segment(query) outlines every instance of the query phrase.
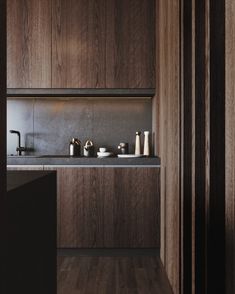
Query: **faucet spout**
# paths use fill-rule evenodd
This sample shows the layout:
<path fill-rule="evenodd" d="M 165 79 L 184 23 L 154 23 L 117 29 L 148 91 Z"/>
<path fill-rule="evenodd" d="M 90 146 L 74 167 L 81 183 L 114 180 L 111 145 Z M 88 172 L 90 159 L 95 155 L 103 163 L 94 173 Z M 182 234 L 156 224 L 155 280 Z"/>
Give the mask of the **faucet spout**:
<path fill-rule="evenodd" d="M 18 137 L 18 147 L 16 149 L 17 152 L 20 157 L 22 155 L 22 151 L 26 151 L 26 148 L 25 147 L 21 147 L 21 135 L 19 131 L 15 130 L 10 130 L 9 132 L 12 134 L 16 134 Z"/>

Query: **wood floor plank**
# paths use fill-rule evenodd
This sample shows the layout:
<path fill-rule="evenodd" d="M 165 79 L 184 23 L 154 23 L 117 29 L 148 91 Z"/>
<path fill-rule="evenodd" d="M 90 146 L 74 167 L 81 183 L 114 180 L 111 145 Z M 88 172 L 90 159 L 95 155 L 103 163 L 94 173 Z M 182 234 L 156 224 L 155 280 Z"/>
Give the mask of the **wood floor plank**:
<path fill-rule="evenodd" d="M 57 262 L 57 294 L 111 294 L 173 294 L 160 260 L 155 256 L 138 256 L 126 257 L 115 256 L 111 257 L 83 256 L 59 256 Z"/>

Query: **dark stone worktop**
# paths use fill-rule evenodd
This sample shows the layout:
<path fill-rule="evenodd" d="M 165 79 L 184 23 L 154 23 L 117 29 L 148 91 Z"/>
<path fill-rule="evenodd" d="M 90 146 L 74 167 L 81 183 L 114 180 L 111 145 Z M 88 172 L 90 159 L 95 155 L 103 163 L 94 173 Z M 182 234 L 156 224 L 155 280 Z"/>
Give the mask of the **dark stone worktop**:
<path fill-rule="evenodd" d="M 160 166 L 160 157 L 153 157 L 145 158 L 147 157 L 135 158 L 119 158 L 115 157 L 103 158 L 89 158 L 81 157 L 75 158 L 68 156 L 59 155 L 55 156 L 46 156 L 9 156 L 7 159 L 7 165 L 43 165 L 41 166 L 48 165 L 64 165 L 87 166 Z"/>

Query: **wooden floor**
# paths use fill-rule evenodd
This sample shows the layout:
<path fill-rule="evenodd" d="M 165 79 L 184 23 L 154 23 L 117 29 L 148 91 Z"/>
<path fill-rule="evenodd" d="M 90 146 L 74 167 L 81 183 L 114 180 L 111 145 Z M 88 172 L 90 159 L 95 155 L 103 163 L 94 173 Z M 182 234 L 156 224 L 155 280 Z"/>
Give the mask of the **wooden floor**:
<path fill-rule="evenodd" d="M 172 294 L 172 292 L 160 261 L 158 257 L 141 256 L 129 257 L 77 257 L 70 257 L 58 256 L 57 283 L 57 294 L 73 294 L 77 293 L 88 294 L 135 294 Z"/>

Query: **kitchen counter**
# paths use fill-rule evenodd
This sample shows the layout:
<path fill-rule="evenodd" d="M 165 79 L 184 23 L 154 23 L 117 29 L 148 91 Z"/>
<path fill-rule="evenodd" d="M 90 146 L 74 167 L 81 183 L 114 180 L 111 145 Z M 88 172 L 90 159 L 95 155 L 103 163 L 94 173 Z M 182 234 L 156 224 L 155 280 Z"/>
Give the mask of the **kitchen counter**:
<path fill-rule="evenodd" d="M 75 158 L 67 156 L 56 156 L 9 156 L 7 159 L 7 166 L 18 165 L 33 165 L 31 166 L 38 165 L 45 166 L 49 165 L 70 166 L 83 166 L 87 167 L 92 166 L 98 166 L 96 167 L 103 166 L 120 166 L 118 167 L 127 166 L 131 166 L 135 167 L 137 166 L 160 167 L 160 157 L 153 157 L 145 158 L 147 157 L 135 158 L 119 158 L 115 157 L 103 158 L 89 158 L 81 157 Z"/>

